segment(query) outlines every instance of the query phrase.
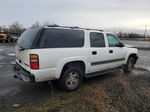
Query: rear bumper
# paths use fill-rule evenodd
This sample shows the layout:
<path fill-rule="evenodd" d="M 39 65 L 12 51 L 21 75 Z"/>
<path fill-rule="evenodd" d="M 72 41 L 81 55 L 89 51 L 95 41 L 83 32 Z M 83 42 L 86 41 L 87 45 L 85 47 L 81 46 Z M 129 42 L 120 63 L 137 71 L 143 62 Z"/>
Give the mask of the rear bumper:
<path fill-rule="evenodd" d="M 18 78 L 26 82 L 35 82 L 35 78 L 34 75 L 33 75 L 29 72 L 24 69 L 18 64 L 16 63 L 14 66 L 14 71 L 15 73 L 14 78 Z"/>

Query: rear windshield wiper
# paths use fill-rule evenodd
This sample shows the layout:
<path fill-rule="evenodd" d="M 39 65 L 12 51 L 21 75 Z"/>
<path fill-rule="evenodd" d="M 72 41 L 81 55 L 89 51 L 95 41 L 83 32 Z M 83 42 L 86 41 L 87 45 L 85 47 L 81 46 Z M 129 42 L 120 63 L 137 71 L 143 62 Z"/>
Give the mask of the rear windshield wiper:
<path fill-rule="evenodd" d="M 20 49 L 18 50 L 23 51 L 27 48 L 25 48 L 21 46 L 20 45 Z"/>

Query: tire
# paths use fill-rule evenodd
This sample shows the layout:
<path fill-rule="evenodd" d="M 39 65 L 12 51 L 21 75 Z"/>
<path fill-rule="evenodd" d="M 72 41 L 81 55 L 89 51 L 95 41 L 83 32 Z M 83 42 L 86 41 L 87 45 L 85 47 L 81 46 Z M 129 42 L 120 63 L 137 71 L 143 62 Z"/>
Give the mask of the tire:
<path fill-rule="evenodd" d="M 10 42 L 13 43 L 14 41 L 14 39 L 10 39 Z"/>
<path fill-rule="evenodd" d="M 10 39 L 6 40 L 9 42 L 7 43 L 11 43 L 11 40 Z"/>
<path fill-rule="evenodd" d="M 134 57 L 129 57 L 126 64 L 123 69 L 125 73 L 129 73 L 134 69 L 135 59 Z"/>
<path fill-rule="evenodd" d="M 11 42 L 14 43 L 16 41 L 12 39 Z"/>
<path fill-rule="evenodd" d="M 70 67 L 64 71 L 61 75 L 60 79 L 58 81 L 59 87 L 64 90 L 68 91 L 72 91 L 78 89 L 81 84 L 83 78 L 83 74 L 80 68 L 76 67 Z"/>

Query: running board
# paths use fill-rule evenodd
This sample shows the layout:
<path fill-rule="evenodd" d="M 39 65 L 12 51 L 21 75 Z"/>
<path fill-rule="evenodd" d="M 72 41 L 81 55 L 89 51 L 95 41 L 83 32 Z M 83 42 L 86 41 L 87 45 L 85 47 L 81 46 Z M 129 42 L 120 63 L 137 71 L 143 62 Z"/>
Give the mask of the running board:
<path fill-rule="evenodd" d="M 121 66 L 111 69 L 104 70 L 90 73 L 86 73 L 85 76 L 86 78 L 90 78 L 91 77 L 100 75 L 114 72 L 115 71 L 119 70 L 123 68 L 123 66 Z"/>

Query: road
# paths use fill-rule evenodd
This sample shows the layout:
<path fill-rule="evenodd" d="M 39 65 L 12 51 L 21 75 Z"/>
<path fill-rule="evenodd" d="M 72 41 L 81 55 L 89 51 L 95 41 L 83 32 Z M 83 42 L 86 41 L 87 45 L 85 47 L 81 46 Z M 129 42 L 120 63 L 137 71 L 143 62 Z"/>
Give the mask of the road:
<path fill-rule="evenodd" d="M 11 45 L 5 44 L 0 43 L 0 108 L 2 108 L 7 109 L 4 111 L 9 111 L 13 104 L 28 104 L 29 102 L 36 101 L 37 101 L 38 103 L 39 99 L 43 99 L 47 98 L 42 96 L 48 96 L 48 94 L 52 91 L 47 83 L 36 83 L 32 84 L 30 83 L 26 83 L 17 79 L 14 79 L 13 75 L 14 75 L 13 71 L 13 67 L 12 63 L 14 62 L 15 56 L 14 44 L 9 44 Z"/>
<path fill-rule="evenodd" d="M 150 71 L 150 50 L 146 51 L 148 50 L 139 50 L 138 52 L 139 58 L 137 62 L 137 63 L 138 66 L 142 66 L 148 68 Z"/>
<path fill-rule="evenodd" d="M 138 50 L 139 59 L 138 60 L 136 65 L 142 67 L 147 68 L 149 71 L 150 69 L 150 41 L 135 41 L 131 40 L 131 41 L 126 40 L 122 40 L 123 43 L 129 45 L 131 45 L 138 48 L 148 48 L 149 50 Z"/>
<path fill-rule="evenodd" d="M 3 108 L 5 112 L 6 111 L 10 111 L 14 104 L 25 105 L 29 103 L 36 102 L 38 102 L 42 100 L 46 100 L 51 94 L 52 91 L 51 90 L 52 88 L 46 83 L 26 83 L 17 79 L 14 79 L 13 76 L 13 69 L 12 69 L 15 56 L 14 44 L 0 43 L 0 109 Z M 137 65 L 142 66 L 150 66 L 150 51 L 139 50 L 139 60 L 137 61 Z M 134 75 L 134 73 L 138 74 L 137 72 L 133 72 Z"/>
<path fill-rule="evenodd" d="M 122 40 L 123 43 L 126 44 L 134 46 L 138 48 L 150 48 L 150 41 L 135 41 L 131 40 L 131 41 L 126 40 Z"/>

